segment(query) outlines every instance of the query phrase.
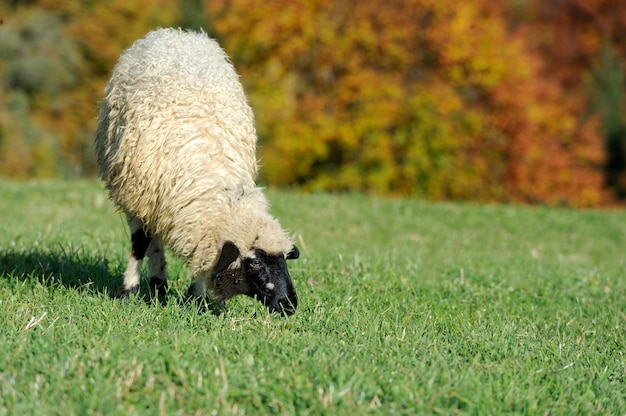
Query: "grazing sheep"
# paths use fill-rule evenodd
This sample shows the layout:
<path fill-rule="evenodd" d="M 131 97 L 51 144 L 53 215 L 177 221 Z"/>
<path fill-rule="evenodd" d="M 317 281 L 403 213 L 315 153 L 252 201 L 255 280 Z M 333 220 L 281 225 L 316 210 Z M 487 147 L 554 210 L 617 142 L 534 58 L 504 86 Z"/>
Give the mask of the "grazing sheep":
<path fill-rule="evenodd" d="M 285 260 L 298 258 L 299 252 L 277 220 L 268 213 L 268 201 L 255 183 L 258 168 L 256 160 L 256 137 L 253 114 L 236 72 L 225 53 L 216 42 L 204 34 L 176 29 L 161 29 L 151 32 L 123 52 L 105 89 L 95 139 L 95 143 L 100 176 L 109 191 L 111 200 L 125 212 L 130 227 L 132 248 L 120 296 L 125 297 L 138 291 L 142 261 L 147 255 L 151 289 L 163 296 L 167 287 L 165 267 L 164 244 L 186 261 L 191 269 L 193 280 L 188 292 L 191 297 L 200 298 L 207 293 L 215 299 L 223 301 L 239 293 L 255 297 L 266 305 L 271 312 L 295 313 L 297 298 Z"/>

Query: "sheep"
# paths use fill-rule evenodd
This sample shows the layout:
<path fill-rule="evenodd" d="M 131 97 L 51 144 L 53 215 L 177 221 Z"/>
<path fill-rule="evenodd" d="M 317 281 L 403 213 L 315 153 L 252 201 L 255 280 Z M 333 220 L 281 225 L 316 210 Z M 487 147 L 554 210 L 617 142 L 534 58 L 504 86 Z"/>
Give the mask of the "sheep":
<path fill-rule="evenodd" d="M 192 280 L 187 295 L 195 300 L 208 296 L 221 302 L 240 293 L 258 299 L 271 311 L 291 316 L 297 307 L 297 296 L 285 260 L 299 258 L 298 249 L 276 219 L 270 215 L 268 202 L 262 191 L 255 183 L 258 171 L 254 117 L 235 69 L 223 49 L 203 32 L 168 28 L 151 31 L 122 53 L 105 88 L 94 140 L 99 172 L 113 203 L 125 213 L 131 236 L 131 252 L 124 274 L 120 297 L 125 298 L 138 292 L 143 259 L 147 257 L 151 292 L 164 296 L 167 288 L 164 246 L 183 259 L 191 270 Z"/>

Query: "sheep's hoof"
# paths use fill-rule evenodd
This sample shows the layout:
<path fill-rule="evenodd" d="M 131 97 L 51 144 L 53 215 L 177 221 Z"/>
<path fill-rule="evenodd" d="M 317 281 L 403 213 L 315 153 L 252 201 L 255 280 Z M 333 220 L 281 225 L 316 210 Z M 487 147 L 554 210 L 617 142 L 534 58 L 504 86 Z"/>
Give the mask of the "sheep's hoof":
<path fill-rule="evenodd" d="M 189 299 L 193 300 L 197 299 L 201 299 L 205 297 L 205 289 L 204 285 L 199 282 L 196 281 L 192 282 L 187 291 L 186 296 Z"/>
<path fill-rule="evenodd" d="M 208 312 L 216 316 L 218 316 L 225 312 L 226 308 L 226 302 L 224 301 L 214 300 L 209 298 L 205 298 L 203 304 L 201 311 L 201 313 L 206 313 Z"/>
<path fill-rule="evenodd" d="M 139 285 L 135 285 L 128 289 L 124 288 L 121 289 L 119 296 L 120 299 L 128 299 L 131 295 L 135 295 L 138 293 L 139 289 Z"/>
<path fill-rule="evenodd" d="M 209 312 L 217 316 L 224 312 L 226 306 L 226 302 L 222 300 L 216 300 L 211 298 L 207 296 L 199 296 L 193 295 L 191 291 L 188 291 L 185 300 L 185 304 L 195 304 L 198 309 L 200 315 Z"/>
<path fill-rule="evenodd" d="M 166 281 L 162 280 L 155 276 L 150 278 L 149 286 L 152 298 L 156 295 L 158 297 L 165 297 L 168 289 L 168 285 Z"/>

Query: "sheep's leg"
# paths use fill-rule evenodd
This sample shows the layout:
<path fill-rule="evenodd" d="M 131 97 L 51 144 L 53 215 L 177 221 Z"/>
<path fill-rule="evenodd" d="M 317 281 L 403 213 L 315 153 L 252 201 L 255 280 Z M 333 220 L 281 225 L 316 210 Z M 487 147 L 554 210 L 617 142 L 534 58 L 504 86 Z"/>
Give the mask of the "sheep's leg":
<path fill-rule="evenodd" d="M 187 293 L 187 300 L 194 303 L 198 306 L 200 313 L 204 313 L 210 311 L 215 314 L 218 314 L 222 312 L 225 306 L 225 301 L 214 297 L 215 293 L 213 290 L 208 287 L 208 279 L 210 273 L 202 272 L 193 279 Z"/>
<path fill-rule="evenodd" d="M 206 292 L 206 276 L 204 273 L 200 273 L 200 275 L 196 277 L 192 280 L 191 284 L 187 292 L 187 295 L 189 298 L 200 299 L 204 297 Z"/>
<path fill-rule="evenodd" d="M 127 267 L 124 273 L 124 278 L 122 287 L 120 297 L 124 298 L 137 293 L 139 289 L 140 276 L 142 264 L 147 250 L 151 242 L 151 238 L 148 232 L 144 230 L 143 224 L 138 220 L 129 216 L 128 219 L 131 235 L 131 253 Z"/>
<path fill-rule="evenodd" d="M 167 288 L 166 263 L 165 259 L 164 246 L 158 239 L 154 238 L 151 241 L 146 254 L 148 257 L 148 267 L 150 279 L 150 288 L 152 295 L 156 295 L 163 298 L 166 294 Z"/>

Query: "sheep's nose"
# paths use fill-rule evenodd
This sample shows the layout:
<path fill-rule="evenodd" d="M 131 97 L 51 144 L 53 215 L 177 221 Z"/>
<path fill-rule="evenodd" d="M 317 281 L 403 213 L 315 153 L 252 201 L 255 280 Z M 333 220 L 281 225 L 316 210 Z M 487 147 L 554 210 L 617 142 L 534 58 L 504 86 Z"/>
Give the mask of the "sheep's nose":
<path fill-rule="evenodd" d="M 278 307 L 271 307 L 269 312 L 276 313 L 274 312 L 281 313 L 286 316 L 289 316 L 294 314 L 296 310 L 297 304 L 297 298 L 293 297 L 292 299 L 286 298 L 280 299 L 277 303 Z"/>

